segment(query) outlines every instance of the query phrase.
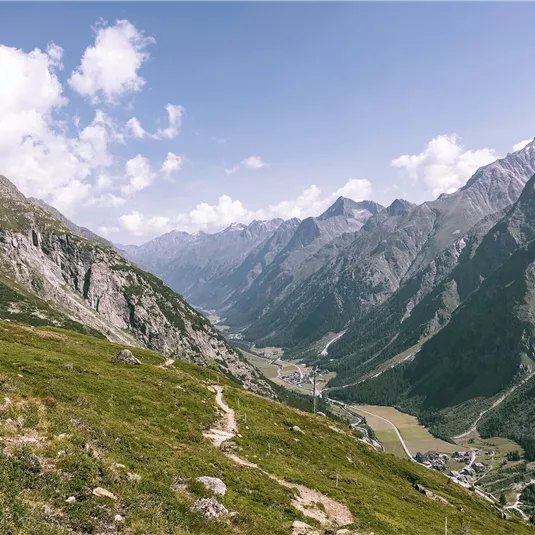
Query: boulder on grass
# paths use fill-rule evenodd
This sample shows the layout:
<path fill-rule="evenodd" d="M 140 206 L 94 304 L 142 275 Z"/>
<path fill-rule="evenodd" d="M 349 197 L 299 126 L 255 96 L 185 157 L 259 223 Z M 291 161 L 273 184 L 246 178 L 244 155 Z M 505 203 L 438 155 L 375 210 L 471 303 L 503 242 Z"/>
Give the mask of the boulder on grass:
<path fill-rule="evenodd" d="M 141 365 L 141 361 L 136 358 L 130 350 L 126 349 L 125 349 L 123 350 L 122 350 L 114 356 L 114 359 L 120 362 L 131 365 Z"/>
<path fill-rule="evenodd" d="M 227 488 L 224 482 L 220 478 L 205 476 L 196 478 L 196 480 L 204 485 L 207 489 L 211 490 L 215 494 L 223 496 L 226 492 Z"/>
<path fill-rule="evenodd" d="M 225 506 L 220 503 L 214 498 L 200 498 L 193 504 L 192 509 L 199 511 L 204 514 L 207 519 L 219 518 L 228 515 L 229 513 Z"/>

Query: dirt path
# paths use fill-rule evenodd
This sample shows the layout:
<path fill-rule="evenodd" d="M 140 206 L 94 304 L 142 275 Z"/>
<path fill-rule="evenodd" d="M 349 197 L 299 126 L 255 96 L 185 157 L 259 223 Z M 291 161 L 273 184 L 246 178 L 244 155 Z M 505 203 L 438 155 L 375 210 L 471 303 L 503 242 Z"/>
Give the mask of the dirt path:
<path fill-rule="evenodd" d="M 535 372 L 530 372 L 521 382 L 514 386 L 508 391 L 500 396 L 490 407 L 480 412 L 479 416 L 468 430 L 454 437 L 455 440 L 464 438 L 465 437 L 476 431 L 477 425 L 484 415 L 499 405 L 516 390 L 521 386 L 531 379 L 535 374 Z"/>
<path fill-rule="evenodd" d="M 164 363 L 157 366 L 159 368 L 165 368 L 172 365 L 175 361 L 175 359 L 171 358 L 167 358 Z"/>
<path fill-rule="evenodd" d="M 297 493 L 292 501 L 292 505 L 306 516 L 318 520 L 325 527 L 339 527 L 353 523 L 354 519 L 349 509 L 344 505 L 326 496 L 315 490 L 302 485 L 291 483 L 277 477 L 262 469 L 256 464 L 241 458 L 235 454 L 226 452 L 225 455 L 236 463 L 242 466 L 259 470 L 268 477 L 286 488 L 296 489 Z M 221 386 L 213 386 L 209 389 L 216 394 L 216 402 L 223 412 L 223 418 L 219 427 L 210 429 L 204 436 L 212 441 L 213 445 L 220 448 L 224 442 L 233 438 L 237 433 L 235 412 L 224 402 L 222 394 L 223 390 Z"/>

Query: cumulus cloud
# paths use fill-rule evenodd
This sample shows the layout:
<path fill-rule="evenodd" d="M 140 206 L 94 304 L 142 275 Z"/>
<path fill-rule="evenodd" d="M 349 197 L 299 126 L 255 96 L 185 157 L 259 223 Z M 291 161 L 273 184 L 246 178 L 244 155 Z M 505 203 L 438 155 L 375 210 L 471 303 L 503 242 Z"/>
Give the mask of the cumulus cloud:
<path fill-rule="evenodd" d="M 523 149 L 530 143 L 534 140 L 532 139 L 528 139 L 530 140 L 524 140 L 517 143 L 513 146 L 513 152 L 515 152 L 519 151 Z"/>
<path fill-rule="evenodd" d="M 168 139 L 172 139 L 179 136 L 182 122 L 182 117 L 185 111 L 184 107 L 180 105 L 167 104 L 165 108 L 168 116 L 168 126 L 165 128 L 161 128 L 154 133 L 150 133 L 145 130 L 138 119 L 135 116 L 128 120 L 125 126 L 125 132 L 127 136 L 139 139 L 148 138 L 156 140 Z"/>
<path fill-rule="evenodd" d="M 183 160 L 182 156 L 178 156 L 172 152 L 168 152 L 167 156 L 161 167 L 160 171 L 166 178 L 170 178 L 174 174 L 180 171 L 183 164 Z"/>
<path fill-rule="evenodd" d="M 126 135 L 132 137 L 140 139 L 144 138 L 148 136 L 147 132 L 144 129 L 137 118 L 133 117 L 127 121 L 125 127 Z"/>
<path fill-rule="evenodd" d="M 363 179 L 350 179 L 340 188 L 333 193 L 335 197 L 343 196 L 358 201 L 371 198 L 372 190 L 372 184 L 369 180 Z"/>
<path fill-rule="evenodd" d="M 225 174 L 230 175 L 236 173 L 236 172 L 244 169 L 247 170 L 257 170 L 267 165 L 260 157 L 256 156 L 251 156 L 242 160 L 237 164 L 230 168 L 225 169 Z"/>
<path fill-rule="evenodd" d="M 486 165 L 497 159 L 494 150 L 487 148 L 473 150 L 467 149 L 460 144 L 456 135 L 441 135 L 431 140 L 423 152 L 415 155 L 403 155 L 391 161 L 391 165 L 401 170 L 402 174 L 410 180 L 416 183 L 423 183 L 429 193 L 436 197 L 442 193 L 453 193 L 467 181 L 479 167 Z"/>
<path fill-rule="evenodd" d="M 101 235 L 106 236 L 116 233 L 120 231 L 120 228 L 116 226 L 107 226 L 103 225 L 98 227 L 98 231 Z"/>
<path fill-rule="evenodd" d="M 156 139 L 173 139 L 179 135 L 182 121 L 182 116 L 185 110 L 183 106 L 170 104 L 166 104 L 166 109 L 168 116 L 168 127 L 163 129 L 159 129 L 155 135 Z"/>
<path fill-rule="evenodd" d="M 121 191 L 126 195 L 131 195 L 144 189 L 151 185 L 154 181 L 156 177 L 155 173 L 151 170 L 150 161 L 145 157 L 139 154 L 133 158 L 128 160 L 125 165 L 125 177 L 128 182 L 121 187 Z"/>
<path fill-rule="evenodd" d="M 138 211 L 127 213 L 119 218 L 119 226 L 124 231 L 138 237 L 151 237 L 175 229 L 193 232 L 200 229 L 208 231 L 217 231 L 235 222 L 242 223 L 248 223 L 255 219 L 269 219 L 279 217 L 285 219 L 294 217 L 301 218 L 319 215 L 324 211 L 341 195 L 352 198 L 357 201 L 371 197 L 372 185 L 368 180 L 358 179 L 350 179 L 341 187 L 327 194 L 323 193 L 316 185 L 312 185 L 295 198 L 290 200 L 285 200 L 258 210 L 252 210 L 247 208 L 244 203 L 225 194 L 220 196 L 215 204 L 203 202 L 198 204 L 190 211 L 170 216 L 147 217 Z"/>
<path fill-rule="evenodd" d="M 95 29 L 95 44 L 87 48 L 84 53 L 80 64 L 71 75 L 68 82 L 73 89 L 81 95 L 89 98 L 92 102 L 97 103 L 103 101 L 110 103 L 117 103 L 124 94 L 140 91 L 145 82 L 138 72 L 143 63 L 149 58 L 147 47 L 156 41 L 151 37 L 147 37 L 127 20 L 119 20 L 112 26 L 107 26 L 104 22 Z"/>
<path fill-rule="evenodd" d="M 90 197 L 87 202 L 88 204 L 104 208 L 111 208 L 121 206 L 126 203 L 126 198 L 122 197 L 110 192 L 101 195 L 95 196 Z"/>
<path fill-rule="evenodd" d="M 171 229 L 169 217 L 155 216 L 147 219 L 144 215 L 137 211 L 133 211 L 123 215 L 118 219 L 122 229 L 134 236 L 140 236 L 161 234 Z"/>
<path fill-rule="evenodd" d="M 30 52 L 0 45 L 0 147 L 0 160 L 2 164 L 2 173 L 9 177 L 25 194 L 43 198 L 68 213 L 72 211 L 73 206 L 89 196 L 91 187 L 88 181 L 92 174 L 112 164 L 113 160 L 109 151 L 109 145 L 115 138 L 113 121 L 104 113 L 98 109 L 91 123 L 80 129 L 80 121 L 75 118 L 74 123 L 78 130 L 77 135 L 69 136 L 66 132 L 65 124 L 56 118 L 67 103 L 57 72 L 61 67 L 62 48 L 50 42 L 46 52 L 36 49 Z"/>

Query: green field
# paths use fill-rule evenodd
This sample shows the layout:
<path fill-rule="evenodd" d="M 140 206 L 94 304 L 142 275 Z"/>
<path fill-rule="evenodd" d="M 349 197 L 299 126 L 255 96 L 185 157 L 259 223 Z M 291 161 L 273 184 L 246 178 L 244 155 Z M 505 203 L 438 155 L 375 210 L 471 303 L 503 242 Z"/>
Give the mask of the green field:
<path fill-rule="evenodd" d="M 458 449 L 458 447 L 435 437 L 423 426 L 419 423 L 416 417 L 403 413 L 392 407 L 358 405 L 360 406 L 351 406 L 357 413 L 361 409 L 361 414 L 366 417 L 368 425 L 373 429 L 376 434 L 378 439 L 383 443 L 387 452 L 392 453 L 403 458 L 407 457 L 392 426 L 383 420 L 373 417 L 369 413 L 386 419 L 393 423 L 399 430 L 406 443 L 409 450 L 413 455 L 420 451 L 437 451 L 443 453 L 452 453 Z M 362 412 L 363 409 L 366 413 Z"/>

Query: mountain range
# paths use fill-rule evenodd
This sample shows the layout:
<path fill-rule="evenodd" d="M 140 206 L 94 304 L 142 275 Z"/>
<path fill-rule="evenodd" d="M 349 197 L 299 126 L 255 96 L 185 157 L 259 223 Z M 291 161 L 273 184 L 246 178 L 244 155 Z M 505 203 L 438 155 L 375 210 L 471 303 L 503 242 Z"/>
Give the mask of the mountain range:
<path fill-rule="evenodd" d="M 116 534 L 123 533 L 270 534 L 424 534 L 441 529 L 445 515 L 455 533 L 470 525 L 474 533 L 528 533 L 530 527 L 464 488 L 423 466 L 382 453 L 376 441 L 361 433 L 367 424 L 360 418 L 357 432 L 320 400 L 321 412 L 313 415 L 281 403 L 274 398 L 311 410 L 311 398 L 282 391 L 244 360 L 240 352 L 228 344 L 208 320 L 159 279 L 128 261 L 108 242 L 72 222 L 43 202 L 25 198 L 7 178 L 0 177 L 0 391 L 0 492 L 2 532 L 56 535 L 71 533 Z M 348 239 L 368 220 L 385 210 L 374 204 L 341 199 L 321 217 L 304 220 L 257 222 L 248 226 L 233 225 L 214 239 L 207 235 L 188 236 L 172 233 L 164 238 L 185 249 L 204 240 L 220 247 L 219 276 L 231 282 L 236 270 L 252 266 L 250 280 L 239 279 L 243 294 L 276 262 L 285 270 L 310 263 L 329 240 Z M 208 260 L 199 268 L 215 278 Z M 284 251 L 284 261 L 276 260 Z"/>
<path fill-rule="evenodd" d="M 0 176 L 0 341 L 0 388 L 7 393 L 0 411 L 10 418 L 0 420 L 0 465 L 7 479 L 0 477 L 0 497 L 9 494 L 9 525 L 28 533 L 111 532 L 126 518 L 132 532 L 166 533 L 178 522 L 194 533 L 320 533 L 344 527 L 346 533 L 427 533 L 430 525 L 439 530 L 445 515 L 459 529 L 468 521 L 478 532 L 519 533 L 529 529 L 519 521 L 498 519 L 504 513 L 421 466 L 392 458 L 377 450 L 377 443 L 324 415 L 313 418 L 279 404 L 274 398 L 308 408 L 311 402 L 268 381 L 177 290 L 201 308 L 214 311 L 249 343 L 283 345 L 288 356 L 336 373 L 323 392 L 322 410 L 329 411 L 324 399 L 392 405 L 418 416 L 434 433 L 449 440 L 477 428 L 481 435 L 509 437 L 522 446 L 526 462 L 535 458 L 535 142 L 524 149 L 479 170 L 461 190 L 418 206 L 398 198 L 386 208 L 372 201 L 357 202 L 341 197 L 319 217 L 234 224 L 216 234 L 171 232 L 140 246 L 115 245 L 71 221 L 42 201 L 25 198 L 9 180 Z M 227 498 L 204 490 L 199 481 L 216 479 L 232 488 Z M 137 358 L 123 362 L 115 352 L 129 346 Z M 33 503 L 29 509 L 17 496 L 31 491 Z M 122 480 L 122 467 L 129 465 L 135 476 Z M 391 497 L 392 485 L 403 490 L 403 500 Z M 213 524 L 212 510 L 228 520 Z M 274 500 L 269 496 L 283 488 L 287 494 Z M 103 506 L 102 495 L 117 505 Z M 217 428 L 218 412 L 227 414 Z"/>
<path fill-rule="evenodd" d="M 185 237 L 175 258 L 159 263 L 159 276 L 201 308 L 215 310 L 225 322 L 257 346 L 283 346 L 288 354 L 337 373 L 329 384 L 328 395 L 345 400 L 397 405 L 420 416 L 444 437 L 458 434 L 488 408 L 478 424 L 496 429 L 499 424 L 488 422 L 529 388 L 532 368 L 531 233 L 533 176 L 535 172 L 535 141 L 522 149 L 479 169 L 460 190 L 417 206 L 400 198 L 385 208 L 371 201 L 355 202 L 341 197 L 320 216 L 300 220 L 253 222 L 250 227 L 233 225 L 217 234 Z M 517 423 L 509 430 L 501 419 L 501 435 L 513 436 L 527 447 L 531 425 Z M 139 261 L 153 254 L 155 245 L 171 233 L 137 248 Z M 218 244 L 225 242 L 228 255 L 217 255 Z M 505 393 L 502 408 L 490 406 Z M 166 259 L 172 256 L 166 243 Z M 518 403 L 527 404 L 524 396 Z"/>

